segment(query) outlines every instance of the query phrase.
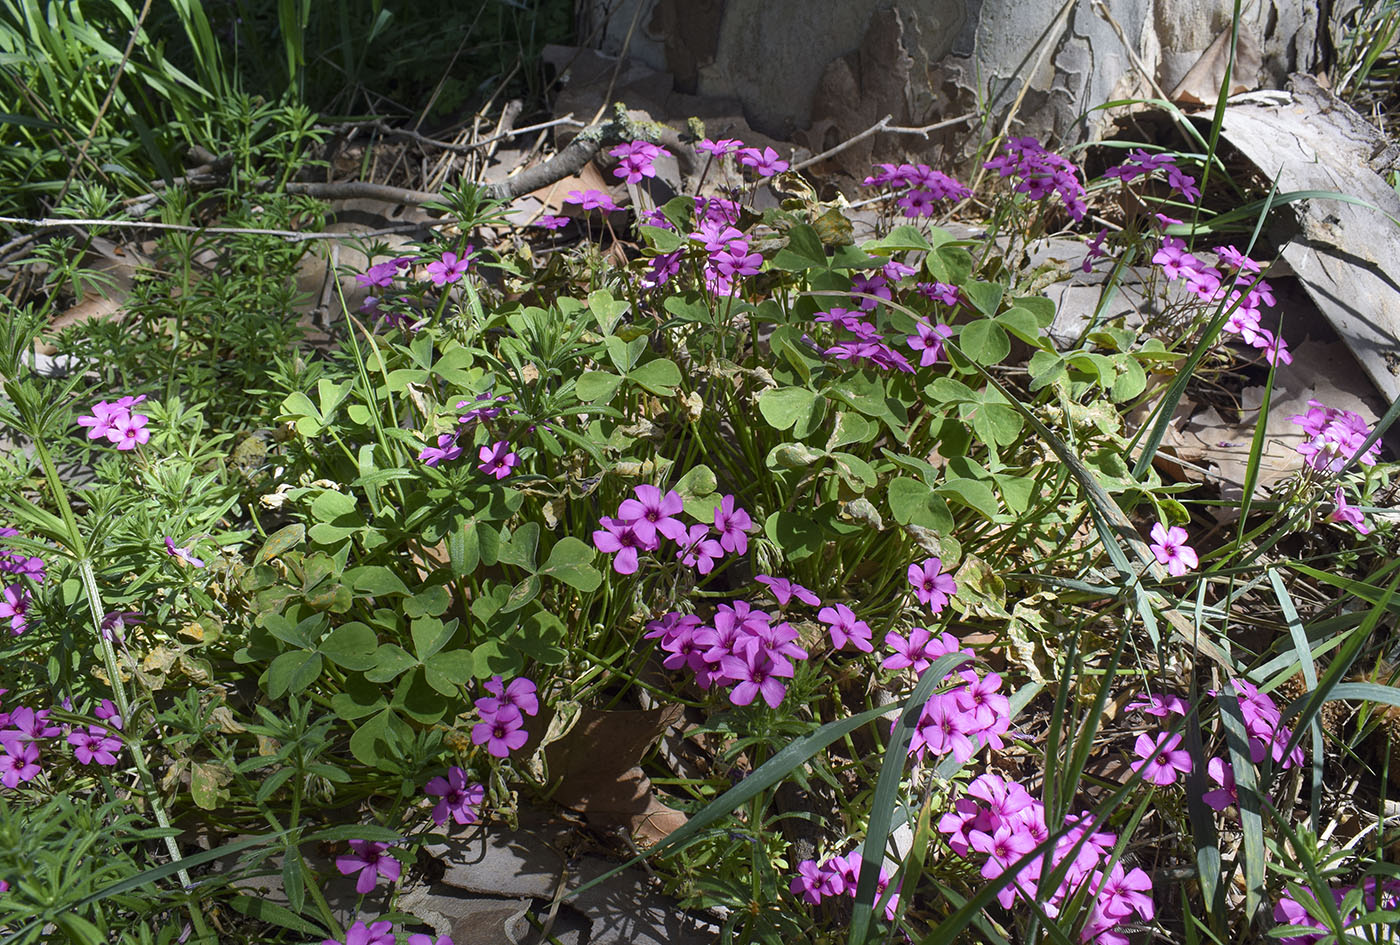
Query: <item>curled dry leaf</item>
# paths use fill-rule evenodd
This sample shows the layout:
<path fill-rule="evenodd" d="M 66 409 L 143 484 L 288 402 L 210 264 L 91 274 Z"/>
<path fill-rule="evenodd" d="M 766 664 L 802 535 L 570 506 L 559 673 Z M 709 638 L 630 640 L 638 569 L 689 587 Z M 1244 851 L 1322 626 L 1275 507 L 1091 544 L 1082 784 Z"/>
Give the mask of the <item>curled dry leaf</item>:
<path fill-rule="evenodd" d="M 559 785 L 551 795 L 556 802 L 586 815 L 591 825 L 605 829 L 623 827 L 640 847 L 653 846 L 687 821 L 685 815 L 662 804 L 652 793 L 650 782 L 639 765 L 661 734 L 680 719 L 684 710 L 678 704 L 652 710 L 580 710 L 576 721 L 563 735 L 543 746 L 550 776 Z"/>

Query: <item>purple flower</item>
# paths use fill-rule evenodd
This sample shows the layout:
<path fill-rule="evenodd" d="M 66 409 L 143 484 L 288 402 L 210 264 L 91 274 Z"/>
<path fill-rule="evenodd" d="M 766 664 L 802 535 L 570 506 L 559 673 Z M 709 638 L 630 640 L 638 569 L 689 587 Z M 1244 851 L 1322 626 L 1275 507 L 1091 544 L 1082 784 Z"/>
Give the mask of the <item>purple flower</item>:
<path fill-rule="evenodd" d="M 746 241 L 734 240 L 726 247 L 709 255 L 708 265 L 717 273 L 727 280 L 757 274 L 760 270 L 762 263 L 762 255 L 749 251 Z"/>
<path fill-rule="evenodd" d="M 358 920 L 347 929 L 346 937 L 343 941 L 335 939 L 324 939 L 322 945 L 394 945 L 395 940 L 392 930 L 392 924 L 388 921 L 376 921 L 367 927 L 362 920 Z"/>
<path fill-rule="evenodd" d="M 500 675 L 494 675 L 484 683 L 484 688 L 495 697 L 479 699 L 474 703 L 483 718 L 499 711 L 501 707 L 510 706 L 529 716 L 537 716 L 539 709 L 537 688 L 534 682 L 524 677 L 515 678 L 507 685 Z"/>
<path fill-rule="evenodd" d="M 427 266 L 427 274 L 433 284 L 440 287 L 460 280 L 470 269 L 471 263 L 472 247 L 469 245 L 461 257 L 452 252 L 444 252 L 439 260 L 434 261 Z"/>
<path fill-rule="evenodd" d="M 359 874 L 356 884 L 356 892 L 362 895 L 370 892 L 376 887 L 378 876 L 384 876 L 390 883 L 397 882 L 401 872 L 401 865 L 397 859 L 387 854 L 390 844 L 381 842 L 362 840 L 350 840 L 351 853 L 338 857 L 335 861 L 336 868 L 344 875 Z"/>
<path fill-rule="evenodd" d="M 905 337 L 909 349 L 920 353 L 920 366 L 926 367 L 936 363 L 943 354 L 943 341 L 952 336 L 952 328 L 942 323 L 931 326 L 921 320 L 916 325 L 917 334 Z"/>
<path fill-rule="evenodd" d="M 614 211 L 619 209 L 608 194 L 595 188 L 583 191 L 571 191 L 564 199 L 564 203 L 580 205 L 583 210 L 588 211 L 597 209 L 606 212 Z"/>
<path fill-rule="evenodd" d="M 602 528 L 593 532 L 593 541 L 596 549 L 606 554 L 616 554 L 612 566 L 615 572 L 626 575 L 634 574 L 638 567 L 638 550 L 653 550 L 652 543 L 647 541 L 636 531 L 635 523 L 604 516 L 599 521 Z"/>
<path fill-rule="evenodd" d="M 1307 438 L 1295 449 L 1305 457 L 1308 465 L 1319 471 L 1338 472 L 1357 452 L 1370 434 L 1370 428 L 1361 416 L 1351 411 L 1329 407 L 1310 399 L 1307 414 L 1291 416 L 1290 421 L 1302 427 Z M 1381 446 L 1376 441 L 1357 459 L 1364 465 L 1374 465 L 1378 458 Z"/>
<path fill-rule="evenodd" d="M 740 555 L 746 553 L 748 548 L 748 531 L 752 525 L 752 520 L 746 511 L 735 506 L 735 495 L 725 495 L 714 511 L 714 527 L 720 534 L 720 545 L 725 551 Z"/>
<path fill-rule="evenodd" d="M 1125 872 L 1121 862 L 1115 864 L 1107 875 L 1096 873 L 1096 888 L 1093 898 L 1097 912 L 1115 924 L 1128 920 L 1135 912 L 1144 921 L 1150 921 L 1155 913 L 1152 894 L 1153 885 L 1151 878 L 1141 869 L 1136 868 Z"/>
<path fill-rule="evenodd" d="M 781 159 L 778 153 L 772 147 L 766 147 L 761 150 L 754 147 L 746 147 L 738 151 L 738 160 L 740 164 L 753 168 L 763 178 L 771 177 L 790 168 L 789 162 Z"/>
<path fill-rule="evenodd" d="M 937 199 L 933 193 L 925 190 L 916 189 L 909 191 L 896 202 L 904 209 L 904 216 L 913 219 L 931 216 L 934 212 Z"/>
<path fill-rule="evenodd" d="M 463 414 L 458 417 L 459 424 L 465 425 L 478 421 L 484 421 L 494 418 L 502 412 L 502 408 L 494 404 L 509 401 L 511 396 L 505 394 L 492 397 L 489 391 L 477 395 L 473 400 L 463 400 L 456 403 L 457 409 L 470 408 Z M 472 406 L 481 403 L 485 402 L 485 406 Z"/>
<path fill-rule="evenodd" d="M 1102 248 L 1103 243 L 1109 231 L 1106 227 L 1100 230 L 1097 235 L 1088 241 L 1086 248 L 1086 254 L 1081 267 L 1083 272 L 1088 273 L 1092 272 L 1092 263 L 1094 259 L 1106 257 L 1107 253 Z"/>
<path fill-rule="evenodd" d="M 647 484 L 634 486 L 635 498 L 625 499 L 619 506 L 617 518 L 632 524 L 637 535 L 649 544 L 657 544 L 656 533 L 674 541 L 682 541 L 687 535 L 686 525 L 673 516 L 679 515 L 684 509 L 682 497 L 672 489 L 663 496 L 658 486 Z"/>
<path fill-rule="evenodd" d="M 706 152 L 718 157 L 737 151 L 743 147 L 743 142 L 736 139 L 729 139 L 725 138 L 714 140 L 703 138 L 695 146 L 697 151 Z"/>
<path fill-rule="evenodd" d="M 931 283 L 916 283 L 915 289 L 930 300 L 949 306 L 956 306 L 960 301 L 959 289 L 956 285 L 938 282 Z"/>
<path fill-rule="evenodd" d="M 942 563 L 940 557 L 930 557 L 921 564 L 911 564 L 907 571 L 908 582 L 914 587 L 919 600 L 930 607 L 934 614 L 941 612 L 947 604 L 950 596 L 957 593 L 956 583 L 951 574 L 942 573 Z"/>
<path fill-rule="evenodd" d="M 867 275 L 861 273 L 853 277 L 851 293 L 874 297 L 860 299 L 859 306 L 862 310 L 872 311 L 880 304 L 880 300 L 892 301 L 892 291 L 889 287 L 887 279 L 881 271 Z"/>
<path fill-rule="evenodd" d="M 501 480 L 509 476 L 513 468 L 519 465 L 519 459 L 516 453 L 510 451 L 510 444 L 506 441 L 497 441 L 489 446 L 482 445 L 478 453 L 480 462 L 477 468 L 482 472 Z"/>
<path fill-rule="evenodd" d="M 98 439 L 108 437 L 114 428 L 115 422 L 129 412 L 126 408 L 121 408 L 104 400 L 99 402 L 92 407 L 92 414 L 78 417 L 77 424 L 89 428 L 88 439 Z"/>
<path fill-rule="evenodd" d="M 16 636 L 23 634 L 28 627 L 29 618 L 28 613 L 32 600 L 31 592 L 24 585 L 17 583 L 5 587 L 0 593 L 0 620 L 9 619 L 11 633 Z"/>
<path fill-rule="evenodd" d="M 737 706 L 746 706 L 752 703 L 756 696 L 761 695 L 770 707 L 775 708 L 780 704 L 787 690 L 780 677 L 792 677 L 794 670 L 789 662 L 776 660 L 767 651 L 757 651 L 744 658 L 736 656 L 724 656 L 720 662 L 721 668 L 728 677 L 738 681 L 730 693 L 730 701 Z"/>
<path fill-rule="evenodd" d="M 790 882 L 790 891 L 795 895 L 799 895 L 809 904 L 818 904 L 822 901 L 823 895 L 821 889 L 826 878 L 825 872 L 815 860 L 807 859 L 798 864 L 798 874 Z"/>
<path fill-rule="evenodd" d="M 434 467 L 445 461 L 451 461 L 459 458 L 463 451 L 462 447 L 458 445 L 456 436 L 452 434 L 442 434 L 437 437 L 437 446 L 424 447 L 418 455 L 418 459 L 430 467 Z"/>
<path fill-rule="evenodd" d="M 108 699 L 103 698 L 94 712 L 94 716 L 98 719 L 107 722 L 114 728 L 119 730 L 123 728 L 123 719 L 115 705 Z"/>
<path fill-rule="evenodd" d="M 842 650 L 848 643 L 854 648 L 868 653 L 874 649 L 871 642 L 872 630 L 865 621 L 857 619 L 853 611 L 846 605 L 838 603 L 833 606 L 823 607 L 818 614 L 818 620 L 828 625 L 830 637 L 834 648 Z"/>
<path fill-rule="evenodd" d="M 517 750 L 525 744 L 528 739 L 521 711 L 513 705 L 504 705 L 489 715 L 481 713 L 482 721 L 473 727 L 471 738 L 474 744 L 486 746 L 489 753 L 495 757 L 506 758 L 511 751 Z"/>
<path fill-rule="evenodd" d="M 679 273 L 684 250 L 678 250 L 672 253 L 659 255 L 651 259 L 649 269 L 646 275 L 642 277 L 641 283 L 644 288 L 654 289 L 664 284 Z"/>
<path fill-rule="evenodd" d="M 1072 217 L 1077 221 L 1082 219 L 1088 210 L 1082 198 L 1083 188 L 1078 179 L 1078 168 L 1067 159 L 1049 152 L 1032 137 L 1010 137 L 1003 144 L 1002 154 L 984 164 L 985 168 L 997 170 L 1001 177 L 1016 178 L 1015 190 L 1025 194 L 1032 200 L 1041 200 L 1053 193 L 1058 194 Z"/>
<path fill-rule="evenodd" d="M 382 288 L 391 286 L 399 267 L 396 260 L 374 264 L 365 272 L 355 276 L 357 284 L 362 288 Z"/>
<path fill-rule="evenodd" d="M 432 819 L 439 826 L 444 826 L 450 816 L 458 825 L 468 825 L 478 822 L 477 809 L 484 799 L 484 789 L 481 784 L 468 783 L 466 771 L 459 766 L 449 767 L 446 777 L 439 776 L 429 780 L 424 789 L 426 794 L 439 798 L 432 812 Z"/>
<path fill-rule="evenodd" d="M 534 221 L 533 225 L 542 229 L 551 230 L 561 229 L 570 223 L 570 218 L 553 215 L 545 215 Z"/>
<path fill-rule="evenodd" d="M 168 554 L 196 568 L 205 568 L 205 562 L 192 554 L 189 547 L 177 547 L 172 536 L 165 536 L 164 543 Z"/>
<path fill-rule="evenodd" d="M 883 668 L 892 669 L 912 668 L 920 675 L 926 670 L 934 657 L 929 656 L 926 650 L 930 637 L 929 631 L 924 628 L 917 627 L 912 629 L 907 639 L 892 631 L 887 633 L 884 639 L 885 644 L 895 650 L 895 654 L 886 658 L 881 664 Z"/>
<path fill-rule="evenodd" d="M 454 945 L 452 939 L 447 935 L 441 935 L 434 939 L 429 935 L 424 933 L 414 933 L 409 936 L 407 945 Z"/>
<path fill-rule="evenodd" d="M 1213 251 L 1222 265 L 1244 272 L 1259 273 L 1262 267 L 1260 263 L 1245 255 L 1233 245 L 1228 245 L 1221 247 L 1217 247 Z"/>
<path fill-rule="evenodd" d="M 614 175 L 620 178 L 624 178 L 627 183 L 638 183 L 645 177 L 654 177 L 656 172 L 653 163 L 658 157 L 669 152 L 658 146 L 642 140 L 635 140 L 629 143 L 619 145 L 611 149 L 609 153 L 620 160 L 619 166 L 614 169 Z"/>
<path fill-rule="evenodd" d="M 38 764 L 39 752 L 38 746 L 31 742 L 18 746 L 6 745 L 6 754 L 0 754 L 0 784 L 13 790 L 20 783 L 30 781 L 40 773 L 42 767 Z"/>
<path fill-rule="evenodd" d="M 1159 522 L 1152 527 L 1150 534 L 1152 541 L 1149 547 L 1158 563 L 1166 566 L 1169 574 L 1174 577 L 1179 577 L 1196 568 L 1199 564 L 1197 553 L 1186 543 L 1189 537 L 1185 529 L 1177 526 L 1168 528 Z"/>
<path fill-rule="evenodd" d="M 1125 707 L 1127 711 L 1140 711 L 1147 715 L 1163 718 L 1170 714 L 1187 715 L 1188 707 L 1184 700 L 1176 696 L 1161 696 L 1143 693 Z"/>
<path fill-rule="evenodd" d="M 1217 811 L 1222 811 L 1238 803 L 1237 789 L 1232 766 L 1228 760 L 1218 757 L 1212 757 L 1207 764 L 1207 772 L 1211 780 L 1220 787 L 1202 794 L 1202 801 Z"/>
<path fill-rule="evenodd" d="M 141 612 L 129 611 L 113 611 L 104 615 L 100 625 L 100 631 L 104 639 L 115 639 L 120 643 L 128 623 L 143 623 Z"/>
<path fill-rule="evenodd" d="M 117 758 L 115 754 L 122 746 L 121 740 L 112 736 L 109 730 L 102 726 L 93 725 L 85 732 L 75 730 L 68 735 L 67 742 L 74 747 L 74 755 L 79 763 L 88 764 L 95 762 L 101 765 L 113 766 L 117 764 Z"/>
<path fill-rule="evenodd" d="M 701 523 L 690 526 L 681 542 L 681 550 L 675 555 L 686 567 L 693 567 L 702 575 L 708 575 L 713 569 L 715 561 L 723 556 L 724 550 L 720 542 L 710 537 L 711 529 L 708 525 Z"/>
<path fill-rule="evenodd" d="M 1182 740 L 1181 736 L 1160 732 L 1155 740 L 1145 733 L 1139 735 L 1134 746 L 1134 751 L 1139 760 L 1133 762 L 1130 766 L 1134 772 L 1141 770 L 1145 781 L 1157 785 L 1170 785 L 1176 781 L 1177 773 L 1188 774 L 1191 770 L 1190 754 L 1179 747 Z"/>
<path fill-rule="evenodd" d="M 814 593 L 802 586 L 786 579 L 760 574 L 755 577 L 756 582 L 766 585 L 774 595 L 780 607 L 785 607 L 793 597 L 810 606 L 818 606 L 822 603 Z"/>
<path fill-rule="evenodd" d="M 1342 486 L 1337 486 L 1334 495 L 1334 510 L 1327 515 L 1327 521 L 1335 523 L 1345 522 L 1352 525 L 1360 534 L 1365 535 L 1371 532 L 1371 528 L 1365 524 L 1363 515 L 1360 509 L 1349 505 L 1346 501 Z"/>

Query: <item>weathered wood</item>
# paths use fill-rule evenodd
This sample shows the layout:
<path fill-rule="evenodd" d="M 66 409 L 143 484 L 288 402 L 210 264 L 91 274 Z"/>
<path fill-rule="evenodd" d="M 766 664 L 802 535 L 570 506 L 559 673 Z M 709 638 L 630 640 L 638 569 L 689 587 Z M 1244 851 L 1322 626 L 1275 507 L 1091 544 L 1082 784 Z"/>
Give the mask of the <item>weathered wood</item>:
<path fill-rule="evenodd" d="M 1391 401 L 1400 395 L 1400 198 L 1371 164 L 1384 158 L 1386 140 L 1370 123 L 1308 76 L 1295 76 L 1290 84 L 1291 98 L 1286 104 L 1249 103 L 1227 108 L 1223 137 L 1249 159 L 1267 180 L 1276 178 L 1279 193 L 1312 190 L 1340 193 L 1370 203 L 1371 207 L 1321 197 L 1290 205 L 1298 231 L 1270 233 L 1304 288 L 1382 395 Z"/>

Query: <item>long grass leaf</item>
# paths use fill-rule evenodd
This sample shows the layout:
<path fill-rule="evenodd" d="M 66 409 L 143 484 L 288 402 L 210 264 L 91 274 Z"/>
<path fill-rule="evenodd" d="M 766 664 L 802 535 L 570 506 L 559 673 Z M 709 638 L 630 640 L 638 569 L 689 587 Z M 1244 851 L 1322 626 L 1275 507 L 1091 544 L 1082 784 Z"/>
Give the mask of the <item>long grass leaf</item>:
<path fill-rule="evenodd" d="M 1290 634 L 1307 689 L 1311 691 L 1318 687 L 1318 679 L 1308 638 L 1294 604 L 1276 569 L 1269 569 L 1269 577 L 1284 617 L 1289 627 Z M 1324 739 L 1319 719 L 1315 718 L 1308 724 L 1312 742 L 1310 809 L 1312 830 L 1317 830 L 1320 823 L 1320 806 L 1323 787 Z"/>
<path fill-rule="evenodd" d="M 936 688 L 943 683 L 945 675 L 967 660 L 967 656 L 953 653 L 941 657 L 923 673 L 896 721 L 887 745 L 872 800 L 865 841 L 862 847 L 862 863 L 855 895 L 855 906 L 849 930 L 848 943 L 859 945 L 865 941 L 873 915 L 874 895 L 893 819 L 896 797 L 908 760 L 908 748 L 922 708 Z"/>
<path fill-rule="evenodd" d="M 1262 801 L 1251 754 L 1246 726 L 1236 693 L 1229 685 L 1217 700 L 1219 714 L 1235 779 L 1242 830 L 1241 848 L 1246 890 L 1246 918 L 1252 924 L 1263 899 L 1266 876 L 1266 856 L 1262 820 Z"/>

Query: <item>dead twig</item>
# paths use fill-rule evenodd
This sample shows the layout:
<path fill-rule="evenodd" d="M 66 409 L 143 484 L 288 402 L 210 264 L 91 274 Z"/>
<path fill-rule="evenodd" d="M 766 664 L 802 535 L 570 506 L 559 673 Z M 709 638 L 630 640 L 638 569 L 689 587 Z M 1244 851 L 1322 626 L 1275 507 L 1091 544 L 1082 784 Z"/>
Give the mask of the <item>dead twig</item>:
<path fill-rule="evenodd" d="M 510 129 L 481 139 L 462 144 L 436 139 L 412 130 L 389 125 L 379 118 L 371 121 L 341 123 L 327 127 L 333 133 L 342 134 L 357 130 L 372 130 L 386 137 L 406 139 L 425 146 L 436 148 L 456 154 L 469 154 L 489 144 L 511 137 L 563 125 L 584 127 L 585 123 L 574 118 L 572 112 L 564 116 L 533 125 Z"/>
<path fill-rule="evenodd" d="M 357 232 L 303 232 L 275 229 L 184 225 L 149 221 L 122 219 L 58 218 L 24 218 L 0 216 L 0 223 L 44 229 L 66 227 L 107 227 L 225 235 L 263 235 L 280 237 L 290 242 L 300 242 L 320 240 L 351 241 L 399 233 L 431 226 L 440 226 L 461 222 L 451 218 L 424 222 L 405 223 L 379 229 Z M 37 235 L 32 233 L 7 242 L 0 250 L 19 245 Z"/>
<path fill-rule="evenodd" d="M 364 181 L 335 181 L 327 183 L 309 182 L 290 182 L 285 185 L 285 193 L 303 195 L 323 200 L 352 199 L 373 199 L 406 204 L 422 204 L 440 200 L 441 194 L 432 192 L 408 189 Z"/>
<path fill-rule="evenodd" d="M 926 139 L 931 132 L 963 123 L 977 117 L 977 113 L 973 112 L 921 127 L 892 126 L 888 123 L 892 120 L 892 115 L 887 115 L 869 128 L 825 151 L 792 166 L 791 171 L 800 171 L 832 157 L 846 150 L 857 143 L 879 133 L 920 135 Z"/>

